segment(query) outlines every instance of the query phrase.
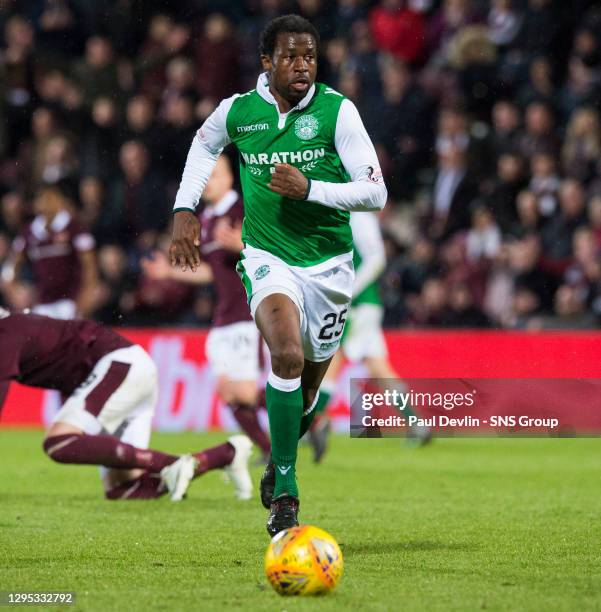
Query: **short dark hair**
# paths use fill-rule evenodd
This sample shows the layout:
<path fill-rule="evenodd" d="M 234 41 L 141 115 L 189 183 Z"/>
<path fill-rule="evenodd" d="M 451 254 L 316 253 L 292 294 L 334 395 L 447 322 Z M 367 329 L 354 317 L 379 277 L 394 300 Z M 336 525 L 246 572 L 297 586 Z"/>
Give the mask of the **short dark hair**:
<path fill-rule="evenodd" d="M 265 27 L 260 36 L 259 50 L 261 55 L 273 56 L 277 37 L 281 33 L 308 33 L 314 38 L 319 48 L 319 34 L 317 30 L 307 19 L 295 14 L 289 14 L 271 20 Z"/>

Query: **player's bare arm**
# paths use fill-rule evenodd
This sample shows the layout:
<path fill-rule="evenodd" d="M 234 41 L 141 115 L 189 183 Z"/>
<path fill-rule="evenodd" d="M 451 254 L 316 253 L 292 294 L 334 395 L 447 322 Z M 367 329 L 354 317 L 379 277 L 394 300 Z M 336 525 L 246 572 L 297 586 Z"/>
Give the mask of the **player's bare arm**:
<path fill-rule="evenodd" d="M 195 271 L 199 266 L 201 262 L 199 249 L 200 243 L 200 223 L 193 211 L 179 211 L 174 213 L 173 220 L 173 233 L 172 242 L 169 251 L 170 262 L 172 266 L 179 266 L 184 272 L 188 269 Z"/>
<path fill-rule="evenodd" d="M 272 174 L 271 181 L 268 186 L 271 190 L 285 197 L 302 200 L 307 198 L 308 192 L 309 180 L 303 175 L 299 169 L 288 164 L 276 164 L 274 173 Z"/>

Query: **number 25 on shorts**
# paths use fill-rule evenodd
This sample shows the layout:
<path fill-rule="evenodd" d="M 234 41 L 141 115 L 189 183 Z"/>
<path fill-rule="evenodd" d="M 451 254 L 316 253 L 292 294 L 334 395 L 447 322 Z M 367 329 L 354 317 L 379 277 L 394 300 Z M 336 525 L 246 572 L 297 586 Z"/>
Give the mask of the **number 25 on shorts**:
<path fill-rule="evenodd" d="M 321 329 L 318 338 L 321 340 L 330 340 L 334 337 L 338 337 L 342 334 L 346 320 L 347 307 L 338 314 L 338 315 L 334 312 L 327 313 L 324 317 L 325 324 Z M 335 330 L 333 328 L 337 326 Z"/>

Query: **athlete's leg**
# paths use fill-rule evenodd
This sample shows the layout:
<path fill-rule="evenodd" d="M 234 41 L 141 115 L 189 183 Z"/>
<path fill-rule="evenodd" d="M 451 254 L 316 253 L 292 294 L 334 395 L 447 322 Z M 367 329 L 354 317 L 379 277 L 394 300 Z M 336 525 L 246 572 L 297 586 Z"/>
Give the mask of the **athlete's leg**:
<path fill-rule="evenodd" d="M 301 380 L 303 394 L 304 410 L 299 433 L 299 438 L 303 436 L 309 429 L 316 414 L 316 408 L 319 401 L 317 393 L 333 358 L 330 358 L 322 362 L 314 362 L 306 360 Z"/>
<path fill-rule="evenodd" d="M 141 448 L 122 442 L 119 438 L 112 435 L 90 435 L 70 424 L 59 421 L 53 424 L 46 435 L 43 446 L 46 453 L 52 460 L 62 463 L 101 465 L 112 468 L 131 470 L 135 468 L 156 473 L 176 460 L 178 456 L 172 455 L 149 449 Z"/>
<path fill-rule="evenodd" d="M 159 475 L 162 469 L 175 463 L 180 457 L 150 449 L 134 447 L 111 435 L 89 435 L 68 423 L 56 422 L 50 429 L 44 441 L 44 450 L 51 459 L 60 463 L 101 465 L 106 467 L 115 468 L 108 471 L 105 480 L 105 494 L 110 499 L 147 499 L 159 497 L 167 491 Z M 192 455 L 196 459 L 193 478 L 200 476 L 210 470 L 225 467 L 232 463 L 236 450 L 229 441 L 217 446 L 203 450 Z"/>
<path fill-rule="evenodd" d="M 332 359 L 319 389 L 319 397 L 315 409 L 317 415 L 324 413 L 330 400 L 335 388 L 337 378 L 342 368 L 343 360 L 342 350 L 338 350 L 334 355 Z"/>
<path fill-rule="evenodd" d="M 153 499 L 170 492 L 172 500 L 177 501 L 182 499 L 191 481 L 209 470 L 228 467 L 233 463 L 237 450 L 229 441 L 220 445 L 189 455 L 184 455 L 164 468 L 160 474 L 144 471 L 140 475 L 130 479 L 114 481 L 106 480 L 105 496 L 109 499 Z M 241 436 L 237 436 L 247 441 L 249 452 L 252 445 L 248 438 Z M 113 475 L 118 471 L 110 469 L 109 474 Z"/>
<path fill-rule="evenodd" d="M 228 405 L 240 427 L 255 443 L 268 458 L 270 454 L 270 442 L 268 436 L 260 425 L 257 414 L 258 392 L 257 382 L 260 374 L 260 337 L 255 323 L 251 320 L 235 322 L 227 325 L 214 327 L 210 330 L 205 347 L 205 352 L 211 368 L 217 379 L 216 391 L 222 402 Z"/>
<path fill-rule="evenodd" d="M 266 391 L 266 399 L 272 445 L 271 454 L 276 476 L 274 496 L 287 495 L 298 497 L 295 469 L 297 454 L 298 437 L 303 409 L 303 392 L 301 388 L 301 377 L 304 365 L 304 357 L 300 329 L 300 314 L 298 308 L 291 298 L 281 293 L 274 293 L 265 297 L 259 304 L 255 313 L 255 321 L 270 350 L 272 371 L 269 376 Z"/>
<path fill-rule="evenodd" d="M 338 350 L 334 355 L 327 370 L 319 389 L 319 394 L 315 408 L 315 415 L 310 427 L 311 431 L 320 426 L 320 422 L 326 418 L 324 414 L 335 389 L 336 381 L 343 364 L 342 350 Z"/>
<path fill-rule="evenodd" d="M 315 463 L 319 463 L 327 450 L 330 430 L 330 420 L 326 413 L 327 407 L 334 392 L 337 378 L 343 363 L 342 351 L 338 350 L 334 355 L 319 388 L 319 392 L 308 431 L 308 437 L 313 453 L 313 458 Z"/>
<path fill-rule="evenodd" d="M 265 458 L 269 458 L 271 451 L 271 445 L 269 437 L 262 427 L 258 419 L 258 400 L 259 392 L 256 380 L 233 380 L 225 375 L 218 377 L 217 392 L 222 401 L 230 407 L 233 415 L 242 430 L 260 449 Z"/>

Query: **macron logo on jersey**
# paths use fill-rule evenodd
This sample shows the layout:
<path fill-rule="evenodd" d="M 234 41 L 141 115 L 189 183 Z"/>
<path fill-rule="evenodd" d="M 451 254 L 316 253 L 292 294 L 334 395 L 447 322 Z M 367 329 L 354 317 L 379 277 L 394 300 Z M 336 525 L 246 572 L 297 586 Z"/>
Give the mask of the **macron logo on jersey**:
<path fill-rule="evenodd" d="M 252 132 L 268 130 L 270 125 L 267 123 L 257 123 L 259 124 L 254 124 L 241 126 L 237 126 L 237 132 L 240 133 Z"/>

